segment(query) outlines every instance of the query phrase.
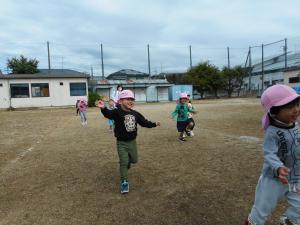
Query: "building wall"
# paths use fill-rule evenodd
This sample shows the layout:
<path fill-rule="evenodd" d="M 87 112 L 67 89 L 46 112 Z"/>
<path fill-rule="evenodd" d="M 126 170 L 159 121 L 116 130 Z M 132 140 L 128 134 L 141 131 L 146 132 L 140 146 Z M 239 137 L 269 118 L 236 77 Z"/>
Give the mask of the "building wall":
<path fill-rule="evenodd" d="M 9 91 L 9 85 L 8 80 L 0 80 L 0 84 L 3 86 L 0 86 L 0 108 L 9 108 L 10 103 L 9 94 L 10 94 Z"/>
<path fill-rule="evenodd" d="M 79 82 L 83 83 L 84 81 L 86 84 L 86 90 L 88 90 L 87 82 L 87 78 L 67 78 L 57 79 L 51 78 L 53 79 L 20 79 L 0 80 L 0 83 L 7 83 L 1 87 L 0 86 L 0 91 L 1 95 L 0 100 L 0 108 L 9 108 L 10 106 L 14 108 L 27 107 L 38 107 L 61 106 L 66 106 L 75 105 L 76 100 L 81 97 L 87 98 L 87 96 L 70 96 L 70 83 L 74 83 Z M 14 83 L 49 83 L 49 91 L 50 97 L 32 97 L 31 92 L 31 88 L 29 88 L 30 97 L 26 98 L 11 98 L 11 102 L 9 103 L 10 94 L 9 89 L 10 84 Z M 61 81 L 64 85 L 59 85 Z M 2 87 L 4 89 L 1 91 Z"/>
<path fill-rule="evenodd" d="M 279 71 L 281 72 L 277 72 L 266 74 L 264 74 L 264 88 L 266 88 L 271 85 L 277 83 L 284 83 L 284 77 L 283 72 Z M 256 90 L 261 89 L 262 83 L 261 78 L 263 77 L 260 75 L 256 75 L 251 77 L 251 90 Z M 248 90 L 249 81 L 249 77 L 245 77 L 247 78 L 244 78 L 244 84 L 247 84 L 247 88 Z"/>
<path fill-rule="evenodd" d="M 174 101 L 178 99 L 181 92 L 182 93 L 186 93 L 191 95 L 192 98 L 193 90 L 193 86 L 191 85 L 174 85 L 169 88 L 169 99 L 170 101 Z"/>

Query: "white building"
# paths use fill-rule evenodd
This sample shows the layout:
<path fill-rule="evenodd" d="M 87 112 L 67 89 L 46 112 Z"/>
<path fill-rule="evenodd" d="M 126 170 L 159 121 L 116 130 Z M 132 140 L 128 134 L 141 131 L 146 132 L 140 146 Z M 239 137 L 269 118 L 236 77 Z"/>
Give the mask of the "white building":
<path fill-rule="evenodd" d="M 287 80 L 284 80 L 284 72 L 290 68 L 294 68 L 300 65 L 300 53 L 296 53 L 292 54 L 288 54 L 286 60 L 284 54 L 276 56 L 269 57 L 264 59 L 264 64 L 261 63 L 261 61 L 252 65 L 252 69 L 251 76 L 244 78 L 244 90 L 250 90 L 261 91 L 262 86 L 263 84 L 264 89 L 272 85 L 280 83 L 283 84 L 283 83 L 288 85 Z M 264 71 L 263 77 L 262 75 L 262 71 Z M 285 66 L 285 59 L 286 61 L 286 69 Z M 263 78 L 263 83 L 262 81 Z"/>
<path fill-rule="evenodd" d="M 49 107 L 53 106 L 57 107 L 75 105 L 76 100 L 81 97 L 87 99 L 88 81 L 89 75 L 77 72 L 72 70 L 40 70 L 40 72 L 35 74 L 16 74 L 0 75 L 0 109 L 31 107 Z"/>

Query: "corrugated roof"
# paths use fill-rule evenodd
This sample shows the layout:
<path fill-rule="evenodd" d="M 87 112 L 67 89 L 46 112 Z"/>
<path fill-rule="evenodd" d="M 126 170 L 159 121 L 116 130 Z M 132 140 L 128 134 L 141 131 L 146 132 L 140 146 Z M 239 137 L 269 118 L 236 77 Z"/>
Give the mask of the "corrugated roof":
<path fill-rule="evenodd" d="M 130 69 L 122 69 L 122 70 L 115 72 L 107 76 L 107 79 L 117 79 L 121 80 L 126 79 L 126 78 L 132 76 L 139 77 L 143 77 L 150 76 L 146 73 Z"/>
<path fill-rule="evenodd" d="M 277 70 L 281 70 L 285 69 L 285 55 L 283 54 L 279 55 L 277 55 L 264 60 L 264 71 Z M 293 54 L 287 55 L 287 67 L 292 67 L 299 66 L 300 64 L 300 53 L 295 53 Z M 262 71 L 262 63 L 260 62 L 258 63 L 253 65 L 253 68 L 252 73 L 258 73 Z"/>

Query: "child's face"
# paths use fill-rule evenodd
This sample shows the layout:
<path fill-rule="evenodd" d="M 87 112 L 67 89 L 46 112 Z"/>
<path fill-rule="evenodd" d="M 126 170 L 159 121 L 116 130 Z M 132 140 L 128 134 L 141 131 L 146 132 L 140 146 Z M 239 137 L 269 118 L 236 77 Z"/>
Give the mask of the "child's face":
<path fill-rule="evenodd" d="M 181 98 L 180 101 L 180 103 L 184 104 L 188 102 L 188 99 L 186 98 Z"/>
<path fill-rule="evenodd" d="M 128 110 L 132 109 L 134 105 L 134 99 L 130 98 L 125 98 L 120 100 L 120 104 L 123 109 Z"/>
<path fill-rule="evenodd" d="M 277 119 L 282 122 L 287 124 L 291 124 L 297 121 L 298 116 L 299 118 L 300 112 L 300 107 L 297 103 L 296 105 L 290 105 L 286 107 L 282 108 L 276 116 Z"/>
<path fill-rule="evenodd" d="M 114 105 L 114 101 L 110 100 L 108 104 L 109 104 L 110 107 L 113 107 Z"/>

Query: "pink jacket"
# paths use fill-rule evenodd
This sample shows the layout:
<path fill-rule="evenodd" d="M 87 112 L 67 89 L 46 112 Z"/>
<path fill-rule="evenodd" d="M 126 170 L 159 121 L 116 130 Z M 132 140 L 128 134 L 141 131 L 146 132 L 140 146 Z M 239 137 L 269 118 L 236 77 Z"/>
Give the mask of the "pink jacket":
<path fill-rule="evenodd" d="M 79 103 L 79 111 L 82 112 L 87 110 L 87 102 L 83 100 L 82 99 Z"/>

